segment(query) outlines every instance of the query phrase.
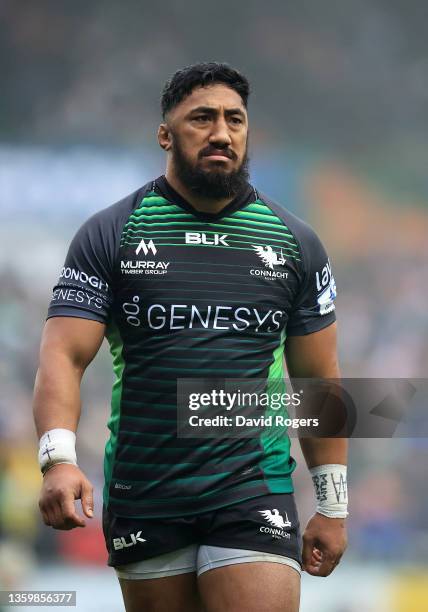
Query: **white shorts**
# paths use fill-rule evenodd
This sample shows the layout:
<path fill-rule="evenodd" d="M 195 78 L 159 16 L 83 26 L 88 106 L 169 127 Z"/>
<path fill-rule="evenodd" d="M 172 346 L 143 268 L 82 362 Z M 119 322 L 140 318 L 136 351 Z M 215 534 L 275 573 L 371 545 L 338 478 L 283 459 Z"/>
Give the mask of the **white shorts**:
<path fill-rule="evenodd" d="M 187 573 L 196 572 L 198 576 L 209 570 L 229 565 L 252 562 L 270 562 L 283 564 L 291 567 L 301 574 L 301 568 L 298 562 L 291 558 L 271 553 L 240 549 L 205 545 L 192 544 L 184 548 L 141 561 L 115 567 L 118 578 L 132 580 L 151 579 L 177 575 Z"/>

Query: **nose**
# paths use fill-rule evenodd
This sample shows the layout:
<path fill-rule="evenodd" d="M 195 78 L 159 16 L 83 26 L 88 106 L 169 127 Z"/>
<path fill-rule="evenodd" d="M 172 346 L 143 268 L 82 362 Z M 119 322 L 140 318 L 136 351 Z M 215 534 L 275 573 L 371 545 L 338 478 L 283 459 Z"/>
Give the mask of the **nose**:
<path fill-rule="evenodd" d="M 212 130 L 209 139 L 210 144 L 219 146 L 224 147 L 229 146 L 232 142 L 229 132 L 229 129 L 226 121 L 224 117 L 220 117 L 212 123 Z"/>

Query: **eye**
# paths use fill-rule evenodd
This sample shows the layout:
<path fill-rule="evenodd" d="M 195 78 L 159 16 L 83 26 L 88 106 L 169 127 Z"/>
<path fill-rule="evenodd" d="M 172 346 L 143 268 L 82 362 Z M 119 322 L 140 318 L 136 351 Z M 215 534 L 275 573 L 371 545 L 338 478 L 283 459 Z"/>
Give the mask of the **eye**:
<path fill-rule="evenodd" d="M 194 121 L 201 122 L 205 122 L 209 120 L 209 116 L 206 114 L 199 114 L 201 115 L 196 115 L 193 119 Z"/>
<path fill-rule="evenodd" d="M 230 119 L 231 122 L 235 125 L 239 125 L 243 123 L 243 121 L 241 117 L 237 116 L 232 116 Z"/>

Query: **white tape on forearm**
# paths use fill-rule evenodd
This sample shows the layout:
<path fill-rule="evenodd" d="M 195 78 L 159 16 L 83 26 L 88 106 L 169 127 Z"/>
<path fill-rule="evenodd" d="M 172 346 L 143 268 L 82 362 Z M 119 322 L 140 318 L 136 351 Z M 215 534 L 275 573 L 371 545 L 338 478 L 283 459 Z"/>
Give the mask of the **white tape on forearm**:
<path fill-rule="evenodd" d="M 77 460 L 75 448 L 76 437 L 74 432 L 70 430 L 58 428 L 45 432 L 40 439 L 38 457 L 41 470 L 43 474 L 52 466 L 59 463 L 67 463 L 77 465 Z"/>
<path fill-rule="evenodd" d="M 327 464 L 314 467 L 309 470 L 311 474 L 315 489 L 315 493 L 317 498 L 317 512 L 331 518 L 345 518 L 349 515 L 347 509 L 348 503 L 347 480 L 347 466 L 339 464 Z"/>

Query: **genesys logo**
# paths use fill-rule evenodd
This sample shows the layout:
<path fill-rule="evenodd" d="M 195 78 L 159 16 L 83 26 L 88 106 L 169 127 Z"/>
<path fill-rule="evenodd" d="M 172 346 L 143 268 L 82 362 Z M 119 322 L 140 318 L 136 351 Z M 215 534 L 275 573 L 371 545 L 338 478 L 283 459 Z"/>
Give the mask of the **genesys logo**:
<path fill-rule="evenodd" d="M 262 246 L 258 245 L 252 245 L 252 247 L 265 265 L 265 269 L 256 268 L 250 269 L 250 276 L 257 276 L 271 280 L 280 279 L 288 279 L 288 272 L 283 270 L 286 260 L 281 250 L 279 254 L 269 245 Z"/>
<path fill-rule="evenodd" d="M 170 263 L 165 261 L 149 259 L 146 259 L 148 255 L 156 257 L 158 250 L 152 238 L 148 241 L 142 238 L 135 250 L 135 255 L 139 257 L 136 259 L 120 260 L 120 270 L 122 274 L 131 275 L 163 275 L 167 274 Z"/>
<path fill-rule="evenodd" d="M 317 300 L 319 307 L 319 311 L 321 315 L 324 315 L 335 310 L 334 300 L 337 294 L 336 286 L 329 259 L 320 272 L 316 272 L 316 276 Z"/>
<path fill-rule="evenodd" d="M 63 267 L 60 274 L 60 279 L 73 280 L 98 289 L 102 291 L 108 291 L 108 286 L 107 282 L 101 279 L 94 275 L 90 275 L 85 272 L 75 268 L 69 267 Z"/>
<path fill-rule="evenodd" d="M 285 312 L 281 310 L 261 310 L 244 306 L 233 307 L 228 305 L 207 305 L 203 307 L 193 304 L 154 304 L 148 305 L 140 302 L 140 296 L 135 295 L 130 302 L 123 303 L 122 308 L 128 324 L 134 327 L 142 327 L 154 330 L 209 329 L 216 330 L 231 330 L 242 332 L 248 329 L 258 333 L 274 333 L 280 330 L 285 324 Z"/>

